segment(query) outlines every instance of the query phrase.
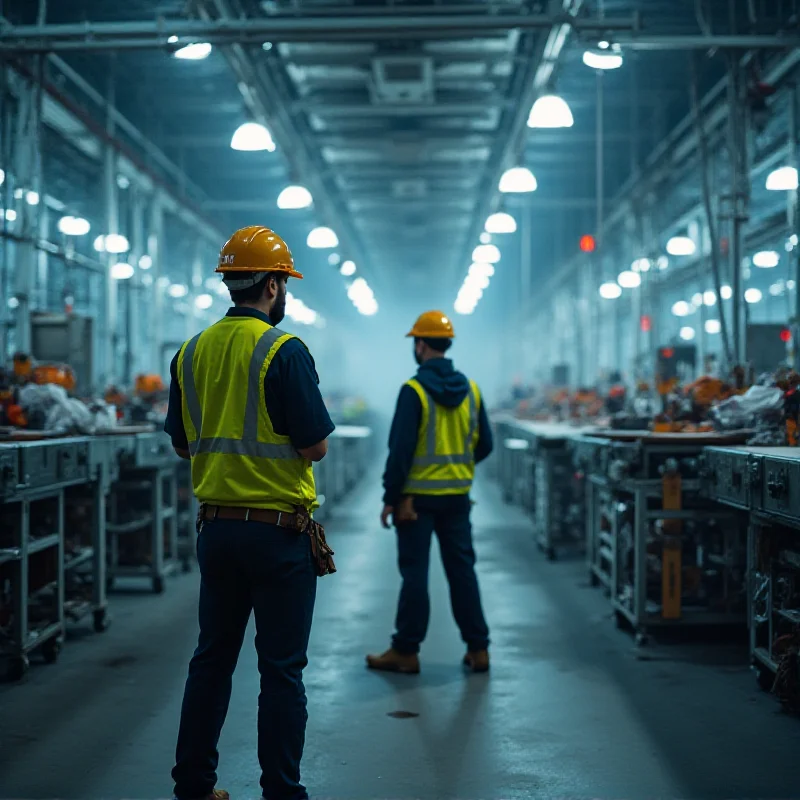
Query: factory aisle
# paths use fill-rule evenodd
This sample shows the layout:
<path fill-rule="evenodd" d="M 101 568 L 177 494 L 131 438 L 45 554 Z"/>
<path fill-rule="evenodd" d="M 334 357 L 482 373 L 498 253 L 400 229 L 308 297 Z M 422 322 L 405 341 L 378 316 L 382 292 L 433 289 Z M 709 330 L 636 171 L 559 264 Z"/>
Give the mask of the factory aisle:
<path fill-rule="evenodd" d="M 384 648 L 390 633 L 397 587 L 392 534 L 378 528 L 378 487 L 359 492 L 328 523 L 340 573 L 321 582 L 307 680 L 310 716 L 304 775 L 314 798 L 409 798 L 660 798 L 797 797 L 796 755 L 800 746 L 800 721 L 783 716 L 772 699 L 758 691 L 741 648 L 655 646 L 638 658 L 629 637 L 614 628 L 602 594 L 589 588 L 579 562 L 547 563 L 534 547 L 523 515 L 502 505 L 495 487 L 486 481 L 477 488 L 476 526 L 482 588 L 493 635 L 493 671 L 489 676 L 465 675 L 460 666 L 462 647 L 450 617 L 444 576 L 437 562 L 432 575 L 433 618 L 420 676 L 384 676 L 364 669 L 364 653 Z M 195 637 L 196 573 L 171 580 L 166 596 L 114 595 L 115 622 L 106 634 L 73 637 L 56 667 L 35 666 L 26 685 L 0 686 L 0 798 L 57 798 L 89 800 L 117 797 L 153 800 L 168 797 L 175 735 L 186 665 Z M 221 743 L 220 786 L 230 789 L 234 800 L 258 798 L 255 727 L 258 674 L 250 638 L 237 670 L 231 710 Z"/>

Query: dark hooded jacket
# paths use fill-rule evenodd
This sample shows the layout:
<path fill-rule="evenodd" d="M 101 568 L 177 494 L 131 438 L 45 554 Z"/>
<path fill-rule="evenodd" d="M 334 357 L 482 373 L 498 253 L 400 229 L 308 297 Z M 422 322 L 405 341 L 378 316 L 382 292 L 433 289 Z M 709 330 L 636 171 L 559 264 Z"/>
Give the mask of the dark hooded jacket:
<path fill-rule="evenodd" d="M 422 415 L 422 407 L 418 394 L 409 386 L 404 384 L 400 392 L 389 438 L 389 454 L 384 475 L 384 503 L 394 507 L 399 500 L 412 466 Z M 470 391 L 470 383 L 466 376 L 454 368 L 451 359 L 437 357 L 422 364 L 415 376 L 437 404 L 451 408 L 459 406 Z M 485 459 L 492 451 L 492 436 L 485 405 L 481 402 L 479 416 L 479 436 L 475 451 L 476 464 Z M 421 497 L 423 504 L 441 505 L 449 501 L 468 506 L 468 497 L 464 495 L 449 497 Z"/>

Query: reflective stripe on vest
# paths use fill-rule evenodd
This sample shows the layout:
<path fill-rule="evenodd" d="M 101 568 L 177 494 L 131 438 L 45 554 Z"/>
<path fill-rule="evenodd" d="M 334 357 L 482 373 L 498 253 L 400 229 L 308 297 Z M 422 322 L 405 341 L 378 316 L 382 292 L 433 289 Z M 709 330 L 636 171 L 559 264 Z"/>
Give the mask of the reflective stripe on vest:
<path fill-rule="evenodd" d="M 257 441 L 261 368 L 270 350 L 277 340 L 286 334 L 273 327 L 266 331 L 259 339 L 251 356 L 248 373 L 248 382 L 243 426 L 241 439 L 217 437 L 199 438 L 188 443 L 191 455 L 203 453 L 230 454 L 283 460 L 302 459 L 301 455 L 290 445 L 264 443 Z M 197 393 L 192 363 L 195 350 L 200 333 L 189 341 L 184 351 L 183 362 L 183 383 L 188 411 L 193 425 L 199 437 L 202 423 L 202 412 Z"/>

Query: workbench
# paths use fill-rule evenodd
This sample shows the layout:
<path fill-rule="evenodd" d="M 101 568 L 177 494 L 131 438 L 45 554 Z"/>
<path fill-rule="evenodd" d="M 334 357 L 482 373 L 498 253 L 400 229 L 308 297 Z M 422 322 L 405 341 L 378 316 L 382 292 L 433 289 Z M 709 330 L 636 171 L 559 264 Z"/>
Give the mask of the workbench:
<path fill-rule="evenodd" d="M 522 506 L 532 517 L 536 544 L 553 561 L 561 548 L 583 548 L 584 491 L 575 474 L 571 449 L 572 439 L 589 429 L 564 423 L 553 423 L 523 420 L 504 415 L 492 417 L 499 448 L 499 476 L 505 501 Z"/>
<path fill-rule="evenodd" d="M 800 450 L 788 447 L 750 447 L 708 448 L 704 454 L 704 493 L 713 500 L 737 510 L 748 517 L 747 557 L 748 587 L 748 621 L 751 662 L 764 689 L 772 689 L 782 656 L 789 646 L 800 646 Z"/>
<path fill-rule="evenodd" d="M 617 624 L 632 627 L 639 645 L 647 642 L 649 630 L 656 627 L 742 625 L 746 622 L 745 585 L 746 560 L 745 527 L 737 524 L 737 515 L 719 508 L 701 494 L 701 456 L 707 446 L 736 444 L 745 441 L 750 432 L 681 434 L 640 431 L 599 430 L 578 437 L 573 448 L 577 466 L 587 471 L 586 551 L 591 583 L 607 586 Z"/>

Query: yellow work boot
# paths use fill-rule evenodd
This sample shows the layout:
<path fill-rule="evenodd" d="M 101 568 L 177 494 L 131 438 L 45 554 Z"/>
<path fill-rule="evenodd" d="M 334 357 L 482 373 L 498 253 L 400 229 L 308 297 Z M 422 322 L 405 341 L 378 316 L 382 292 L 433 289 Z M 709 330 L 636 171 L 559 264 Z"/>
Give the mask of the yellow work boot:
<path fill-rule="evenodd" d="M 391 648 L 380 655 L 367 655 L 366 661 L 369 668 L 375 670 L 397 672 L 407 674 L 418 674 L 420 671 L 420 663 L 417 654 L 404 654 L 397 651 L 393 648 Z"/>
<path fill-rule="evenodd" d="M 482 650 L 471 652 L 468 651 L 463 660 L 464 665 L 473 672 L 478 673 L 488 672 L 490 667 L 490 663 L 488 650 Z"/>

